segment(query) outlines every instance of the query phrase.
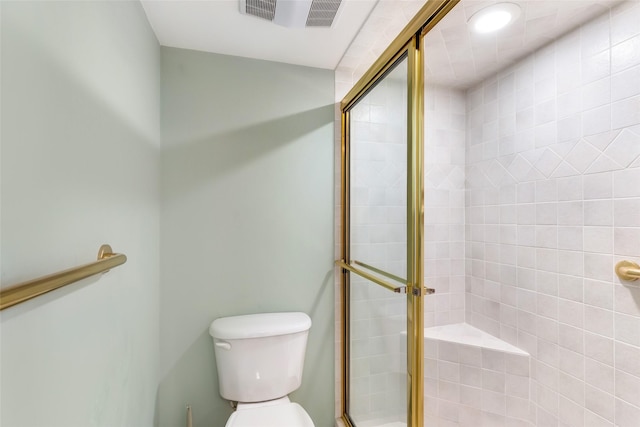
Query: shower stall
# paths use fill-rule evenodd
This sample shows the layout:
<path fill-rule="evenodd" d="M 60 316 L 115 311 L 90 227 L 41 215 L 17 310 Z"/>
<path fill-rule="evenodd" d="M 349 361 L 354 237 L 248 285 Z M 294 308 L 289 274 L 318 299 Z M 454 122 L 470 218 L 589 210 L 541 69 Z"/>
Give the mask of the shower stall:
<path fill-rule="evenodd" d="M 341 423 L 356 427 L 445 426 L 622 426 L 637 427 L 640 417 L 640 286 L 628 276 L 616 276 L 616 265 L 625 260 L 636 275 L 640 256 L 640 2 L 593 0 L 513 0 L 507 4 L 482 0 L 429 0 L 342 101 L 341 251 L 339 260 L 342 322 Z M 511 10 L 512 22 L 495 33 L 475 32 L 476 21 L 491 7 Z"/>

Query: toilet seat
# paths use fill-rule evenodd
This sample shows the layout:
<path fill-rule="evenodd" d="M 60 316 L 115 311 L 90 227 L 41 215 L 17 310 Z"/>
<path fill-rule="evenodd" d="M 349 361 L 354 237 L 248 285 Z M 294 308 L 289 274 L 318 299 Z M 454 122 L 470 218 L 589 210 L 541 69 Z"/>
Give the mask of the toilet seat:
<path fill-rule="evenodd" d="M 298 403 L 291 402 L 281 404 L 248 408 L 235 411 L 228 420 L 225 427 L 314 427 L 313 422 L 307 413 Z"/>

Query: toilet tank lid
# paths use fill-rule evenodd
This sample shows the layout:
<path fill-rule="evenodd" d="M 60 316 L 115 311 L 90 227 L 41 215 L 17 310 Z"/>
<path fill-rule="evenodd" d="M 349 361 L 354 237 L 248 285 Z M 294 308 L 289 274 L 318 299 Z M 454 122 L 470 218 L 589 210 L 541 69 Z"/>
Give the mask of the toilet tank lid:
<path fill-rule="evenodd" d="M 255 338 L 291 334 L 309 330 L 311 326 L 311 320 L 307 314 L 300 312 L 282 312 L 278 313 L 264 313 L 218 318 L 211 323 L 209 330 L 210 335 L 215 338 L 226 339 L 240 339 Z"/>

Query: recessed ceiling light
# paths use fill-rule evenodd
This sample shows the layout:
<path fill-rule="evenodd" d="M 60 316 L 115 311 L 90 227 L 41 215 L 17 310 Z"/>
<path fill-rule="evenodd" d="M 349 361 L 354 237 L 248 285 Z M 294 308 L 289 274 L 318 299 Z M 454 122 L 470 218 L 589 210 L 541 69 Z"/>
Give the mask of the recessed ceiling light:
<path fill-rule="evenodd" d="M 497 31 L 516 19 L 517 19 L 521 11 L 520 6 L 513 3 L 498 3 L 480 10 L 471 16 L 468 23 L 475 32 L 480 33 L 488 33 Z"/>

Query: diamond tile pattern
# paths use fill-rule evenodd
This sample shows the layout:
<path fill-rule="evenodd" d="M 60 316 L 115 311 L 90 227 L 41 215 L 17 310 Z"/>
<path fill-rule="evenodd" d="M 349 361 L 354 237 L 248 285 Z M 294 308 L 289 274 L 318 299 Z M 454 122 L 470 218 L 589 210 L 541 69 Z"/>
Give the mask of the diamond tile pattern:
<path fill-rule="evenodd" d="M 471 187 L 482 187 L 489 183 L 495 186 L 542 180 L 552 177 L 562 177 L 620 170 L 638 162 L 640 155 L 640 134 L 628 129 L 596 135 L 600 138 L 581 138 L 573 147 L 571 151 L 563 155 L 566 146 L 533 150 L 511 156 L 503 156 L 496 160 L 490 160 L 479 162 L 469 173 L 467 185 Z M 498 160 L 513 158 L 509 163 Z M 595 141 L 601 148 L 589 141 Z M 504 162 L 509 165 L 504 167 Z"/>
<path fill-rule="evenodd" d="M 468 172 L 467 185 L 471 187 L 482 187 L 489 184 L 496 186 L 542 180 L 552 177 L 563 177 L 622 170 L 638 162 L 640 155 L 640 134 L 627 128 L 620 131 L 602 133 L 591 138 L 582 138 L 573 144 L 573 148 L 568 153 L 563 154 L 567 148 L 566 144 L 560 147 L 552 146 L 548 148 L 532 150 L 511 156 L 502 156 L 495 160 L 489 160 L 478 162 L 475 167 Z M 501 162 L 505 159 L 513 159 L 509 162 Z M 507 168 L 502 165 L 508 163 Z"/>

